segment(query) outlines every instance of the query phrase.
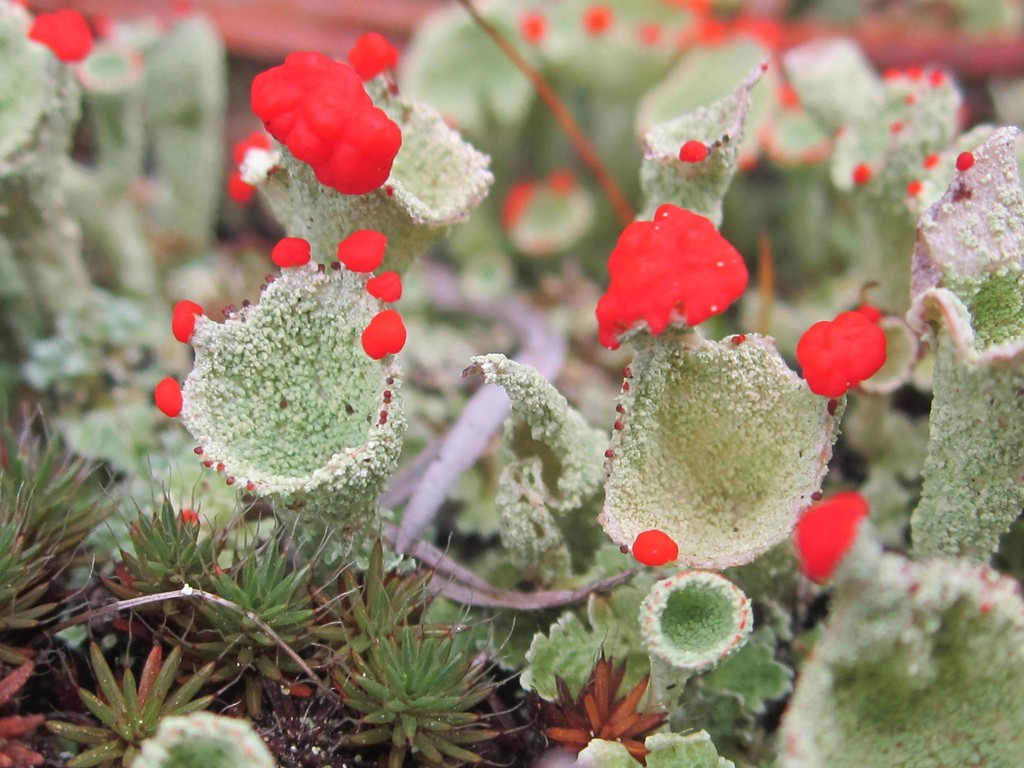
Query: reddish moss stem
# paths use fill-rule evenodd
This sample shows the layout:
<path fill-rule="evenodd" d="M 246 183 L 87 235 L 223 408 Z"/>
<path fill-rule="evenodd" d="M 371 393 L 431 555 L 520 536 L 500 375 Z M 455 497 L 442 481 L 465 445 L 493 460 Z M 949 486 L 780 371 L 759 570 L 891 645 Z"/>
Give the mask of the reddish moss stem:
<path fill-rule="evenodd" d="M 759 267 L 758 290 L 760 299 L 757 322 L 757 331 L 763 335 L 770 335 L 771 319 L 775 286 L 773 252 L 770 238 L 767 232 L 762 231 L 759 236 Z"/>
<path fill-rule="evenodd" d="M 478 26 L 489 36 L 509 59 L 527 78 L 597 180 L 624 227 L 633 221 L 634 213 L 625 195 L 608 172 L 589 139 L 554 90 L 545 80 L 539 71 L 528 62 L 502 32 L 479 14 L 471 0 L 459 0 Z"/>

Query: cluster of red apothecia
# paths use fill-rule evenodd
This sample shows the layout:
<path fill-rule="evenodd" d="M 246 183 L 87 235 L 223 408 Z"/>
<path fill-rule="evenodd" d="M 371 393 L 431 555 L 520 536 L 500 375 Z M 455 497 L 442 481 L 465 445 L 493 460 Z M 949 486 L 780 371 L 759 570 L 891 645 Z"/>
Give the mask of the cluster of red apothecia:
<path fill-rule="evenodd" d="M 337 269 L 343 265 L 352 272 L 369 273 L 381 266 L 387 245 L 387 237 L 373 230 L 358 230 L 342 240 L 337 246 L 337 260 L 331 267 Z M 376 361 L 401 350 L 408 336 L 401 316 L 395 309 L 384 309 L 376 314 L 362 332 L 361 341 L 364 352 Z M 311 245 L 303 238 L 285 237 L 276 244 L 270 256 L 274 264 L 283 269 L 301 267 L 311 263 Z M 189 300 L 181 300 L 175 306 L 172 313 L 172 333 L 179 342 L 188 343 L 194 331 L 197 316 L 203 314 L 202 306 Z M 165 377 L 157 386 L 154 392 L 155 403 L 168 417 L 180 415 L 183 405 L 180 385 L 174 377 Z M 392 303 L 399 299 L 402 292 L 401 277 L 393 271 L 388 271 L 367 280 L 366 291 L 383 302 Z"/>

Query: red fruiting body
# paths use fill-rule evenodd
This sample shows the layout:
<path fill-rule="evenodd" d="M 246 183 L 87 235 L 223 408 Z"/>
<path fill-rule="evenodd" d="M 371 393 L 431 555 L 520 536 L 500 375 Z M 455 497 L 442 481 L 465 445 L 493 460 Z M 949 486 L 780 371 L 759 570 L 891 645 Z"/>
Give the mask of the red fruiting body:
<path fill-rule="evenodd" d="M 925 169 L 932 169 L 939 163 L 940 157 L 936 154 L 930 154 L 924 159 L 922 164 Z"/>
<path fill-rule="evenodd" d="M 297 267 L 308 263 L 311 259 L 311 246 L 305 239 L 293 237 L 284 237 L 273 248 L 271 258 L 274 264 L 282 268 Z"/>
<path fill-rule="evenodd" d="M 801 105 L 799 97 L 794 87 L 789 83 L 782 83 L 779 87 L 777 93 L 777 97 L 781 105 L 788 109 L 798 109 Z"/>
<path fill-rule="evenodd" d="M 509 230 L 515 227 L 521 219 L 526 209 L 537 191 L 537 183 L 532 181 L 521 181 L 513 185 L 506 197 L 502 213 L 502 222 L 505 229 Z"/>
<path fill-rule="evenodd" d="M 256 187 L 247 183 L 243 180 L 240 172 L 236 170 L 230 173 L 228 178 L 226 190 L 229 198 L 235 203 L 240 206 L 244 206 L 251 202 L 256 192 Z"/>
<path fill-rule="evenodd" d="M 797 359 L 802 367 L 804 376 L 812 392 L 830 398 L 838 398 L 878 371 L 886 361 L 886 334 L 861 312 L 842 312 L 833 321 L 821 321 L 811 326 L 799 340 L 796 351 Z"/>
<path fill-rule="evenodd" d="M 165 377 L 156 386 L 154 392 L 154 401 L 158 408 L 166 415 L 173 418 L 179 415 L 183 406 L 182 392 L 179 383 L 172 377 Z"/>
<path fill-rule="evenodd" d="M 974 165 L 975 159 L 972 153 L 964 151 L 957 156 L 955 165 L 958 171 L 963 172 L 968 170 Z"/>
<path fill-rule="evenodd" d="M 358 75 L 364 80 L 372 79 L 386 70 L 394 68 L 398 62 L 398 50 L 381 34 L 374 32 L 369 32 L 360 37 L 348 53 L 349 62 Z"/>
<path fill-rule="evenodd" d="M 68 63 L 79 62 L 89 55 L 93 46 L 92 34 L 83 16 L 77 11 L 65 9 L 51 13 L 40 14 L 34 20 L 28 32 L 29 39 L 41 43 L 50 49 L 59 60 Z"/>
<path fill-rule="evenodd" d="M 202 306 L 189 300 L 183 300 L 176 303 L 172 311 L 172 332 L 177 341 L 188 344 L 194 330 L 196 316 L 204 314 Z"/>
<path fill-rule="evenodd" d="M 621 335 L 645 325 L 651 334 L 659 335 L 673 324 L 696 325 L 714 315 L 722 312 L 744 292 L 748 279 L 748 272 L 741 255 L 717 230 L 710 220 L 672 204 L 658 207 L 652 222 L 640 221 L 627 225 L 608 259 L 609 287 L 598 302 L 596 310 L 600 342 L 611 350 L 619 347 Z"/>
<path fill-rule="evenodd" d="M 272 136 L 284 144 L 300 160 L 309 164 L 320 182 L 344 194 L 364 194 L 379 188 L 387 180 L 402 140 L 400 128 L 383 111 L 376 107 L 364 89 L 359 75 L 349 66 L 313 52 L 297 52 L 289 55 L 284 64 L 261 73 L 253 79 L 251 95 L 252 108 Z"/>
<path fill-rule="evenodd" d="M 921 192 L 922 188 L 922 181 L 914 179 L 907 183 L 906 191 L 908 196 L 916 196 Z"/>
<path fill-rule="evenodd" d="M 868 505 L 864 497 L 855 492 L 842 492 L 812 506 L 807 510 L 796 526 L 793 539 L 803 574 L 817 583 L 821 583 L 828 580 L 855 540 L 859 524 L 868 515 Z"/>
<path fill-rule="evenodd" d="M 370 279 L 366 285 L 366 289 L 369 294 L 385 302 L 394 302 L 400 299 L 402 292 L 402 285 L 400 276 L 396 272 L 390 271 Z"/>
<path fill-rule="evenodd" d="M 405 343 L 407 336 L 407 332 L 401 317 L 397 311 L 389 309 L 381 312 L 374 316 L 363 332 L 361 338 L 363 349 L 368 356 L 375 360 L 379 360 L 389 354 L 394 354 L 401 350 Z"/>
<path fill-rule="evenodd" d="M 883 317 L 883 312 L 874 306 L 866 303 L 861 303 L 854 311 L 859 313 L 868 319 L 872 323 L 877 325 Z"/>
<path fill-rule="evenodd" d="M 576 184 L 576 180 L 572 171 L 566 168 L 558 168 L 551 172 L 547 180 L 547 186 L 555 193 L 559 195 L 566 195 L 570 194 L 575 190 Z"/>
<path fill-rule="evenodd" d="M 260 131 L 253 131 L 246 138 L 239 141 L 232 147 L 232 160 L 236 166 L 241 165 L 250 149 L 270 150 L 272 146 L 270 137 L 266 134 Z"/>
<path fill-rule="evenodd" d="M 695 163 L 702 162 L 708 156 L 708 147 L 702 142 L 694 140 L 687 140 L 681 147 L 679 153 L 679 158 L 682 162 L 691 163 Z"/>
<path fill-rule="evenodd" d="M 897 134 L 903 131 L 905 125 L 903 121 L 897 120 L 890 123 L 889 129 L 892 134 Z"/>
<path fill-rule="evenodd" d="M 652 23 L 640 25 L 637 29 L 637 33 L 639 38 L 644 45 L 651 46 L 658 45 L 662 40 L 664 36 L 664 30 L 660 25 Z"/>
<path fill-rule="evenodd" d="M 198 525 L 200 520 L 198 513 L 196 510 L 189 508 L 182 508 L 180 511 L 180 517 L 183 522 L 188 525 Z"/>
<path fill-rule="evenodd" d="M 872 178 L 872 171 L 870 166 L 866 163 L 859 163 L 853 170 L 852 177 L 854 184 L 859 186 L 867 183 Z"/>
<path fill-rule="evenodd" d="M 678 559 L 679 549 L 677 543 L 663 531 L 656 529 L 652 529 L 640 533 L 633 542 L 632 552 L 635 559 L 642 564 L 650 566 L 660 566 Z"/>
<path fill-rule="evenodd" d="M 601 35 L 608 31 L 613 23 L 614 19 L 611 9 L 603 5 L 592 5 L 584 11 L 583 20 L 583 25 L 586 32 L 591 35 L 596 36 Z"/>
<path fill-rule="evenodd" d="M 933 70 L 930 74 L 928 80 L 930 85 L 934 87 L 938 87 L 946 83 L 946 74 L 941 70 Z"/>
<path fill-rule="evenodd" d="M 531 45 L 536 45 L 542 43 L 547 34 L 548 26 L 546 17 L 542 13 L 535 11 L 528 11 L 521 16 L 520 21 L 520 32 L 524 40 Z"/>
<path fill-rule="evenodd" d="M 359 230 L 352 233 L 337 245 L 337 260 L 353 272 L 370 273 L 379 267 L 383 261 L 387 243 L 387 238 L 382 234 L 374 230 Z"/>

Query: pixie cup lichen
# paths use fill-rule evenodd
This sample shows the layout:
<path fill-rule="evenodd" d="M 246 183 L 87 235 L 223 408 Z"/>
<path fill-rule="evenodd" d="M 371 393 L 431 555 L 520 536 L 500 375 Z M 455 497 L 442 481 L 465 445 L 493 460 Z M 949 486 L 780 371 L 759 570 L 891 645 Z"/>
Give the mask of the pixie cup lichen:
<path fill-rule="evenodd" d="M 366 277 L 344 270 L 325 269 L 312 262 L 286 269 L 265 288 L 258 303 L 245 307 L 221 324 L 197 315 L 191 339 L 196 363 L 183 388 L 182 419 L 198 443 L 201 458 L 239 488 L 279 499 L 285 508 L 298 508 L 329 514 L 337 529 L 370 531 L 376 526 L 376 514 L 367 514 L 396 465 L 405 425 L 400 394 L 401 374 L 392 354 L 375 361 L 363 351 L 360 335 L 380 309 L 380 302 L 361 289 Z"/>

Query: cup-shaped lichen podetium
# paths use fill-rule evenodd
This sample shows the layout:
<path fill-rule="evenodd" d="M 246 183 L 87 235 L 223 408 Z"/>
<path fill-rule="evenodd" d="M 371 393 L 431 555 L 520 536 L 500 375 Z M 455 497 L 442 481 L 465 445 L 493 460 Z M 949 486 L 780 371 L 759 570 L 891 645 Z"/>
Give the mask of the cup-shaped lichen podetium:
<path fill-rule="evenodd" d="M 945 559 L 917 563 L 894 555 L 864 556 L 868 548 L 858 545 L 837 572 L 837 583 L 829 624 L 801 672 L 780 732 L 780 766 L 787 768 L 892 768 L 963 768 L 967 766 L 1020 766 L 1024 746 L 1024 607 L 1017 583 L 983 566 Z"/>
<path fill-rule="evenodd" d="M 162 718 L 155 736 L 142 742 L 140 752 L 133 763 L 138 768 L 178 768 L 201 765 L 211 768 L 227 768 L 231 766 L 245 765 L 251 768 L 273 768 L 276 764 L 267 747 L 247 721 L 206 712 L 195 712 L 187 715 Z"/>
<path fill-rule="evenodd" d="M 744 645 L 754 623 L 750 601 L 742 591 L 726 578 L 711 572 L 685 571 L 654 584 L 641 606 L 639 618 L 641 632 L 649 654 L 679 670 L 695 673 L 707 671 Z"/>
<path fill-rule="evenodd" d="M 944 196 L 920 219 L 912 277 L 913 305 L 906 318 L 912 327 L 926 335 L 936 350 L 928 455 L 924 466 L 921 499 L 910 520 L 915 556 L 942 555 L 987 560 L 1024 505 L 1021 471 L 1024 466 L 1024 422 L 1021 418 L 1021 393 L 1024 389 L 1024 199 L 1017 162 L 1018 128 L 1001 128 L 963 160 L 964 169 L 956 172 Z"/>
<path fill-rule="evenodd" d="M 196 361 L 183 389 L 183 421 L 199 444 L 202 458 L 239 487 L 283 502 L 277 505 L 304 515 L 319 513 L 344 542 L 352 532 L 374 529 L 377 515 L 368 513 L 396 465 L 405 425 L 399 394 L 399 370 L 391 354 L 376 362 L 364 353 L 359 337 L 381 305 L 362 288 L 365 277 L 343 270 L 330 270 L 312 263 L 287 269 L 266 287 L 259 302 L 242 309 L 220 324 L 198 315 L 192 339 Z"/>
<path fill-rule="evenodd" d="M 678 562 L 714 569 L 746 563 L 789 536 L 800 512 L 809 505 L 826 470 L 844 400 L 831 401 L 813 394 L 777 353 L 773 339 L 756 335 L 734 336 L 719 342 L 705 341 L 696 332 L 673 331 L 654 337 L 638 333 L 631 341 L 637 352 L 623 383 L 611 445 L 605 507 L 599 520 L 616 544 L 631 546 L 639 533 L 653 529 L 662 530 L 679 545 Z"/>

